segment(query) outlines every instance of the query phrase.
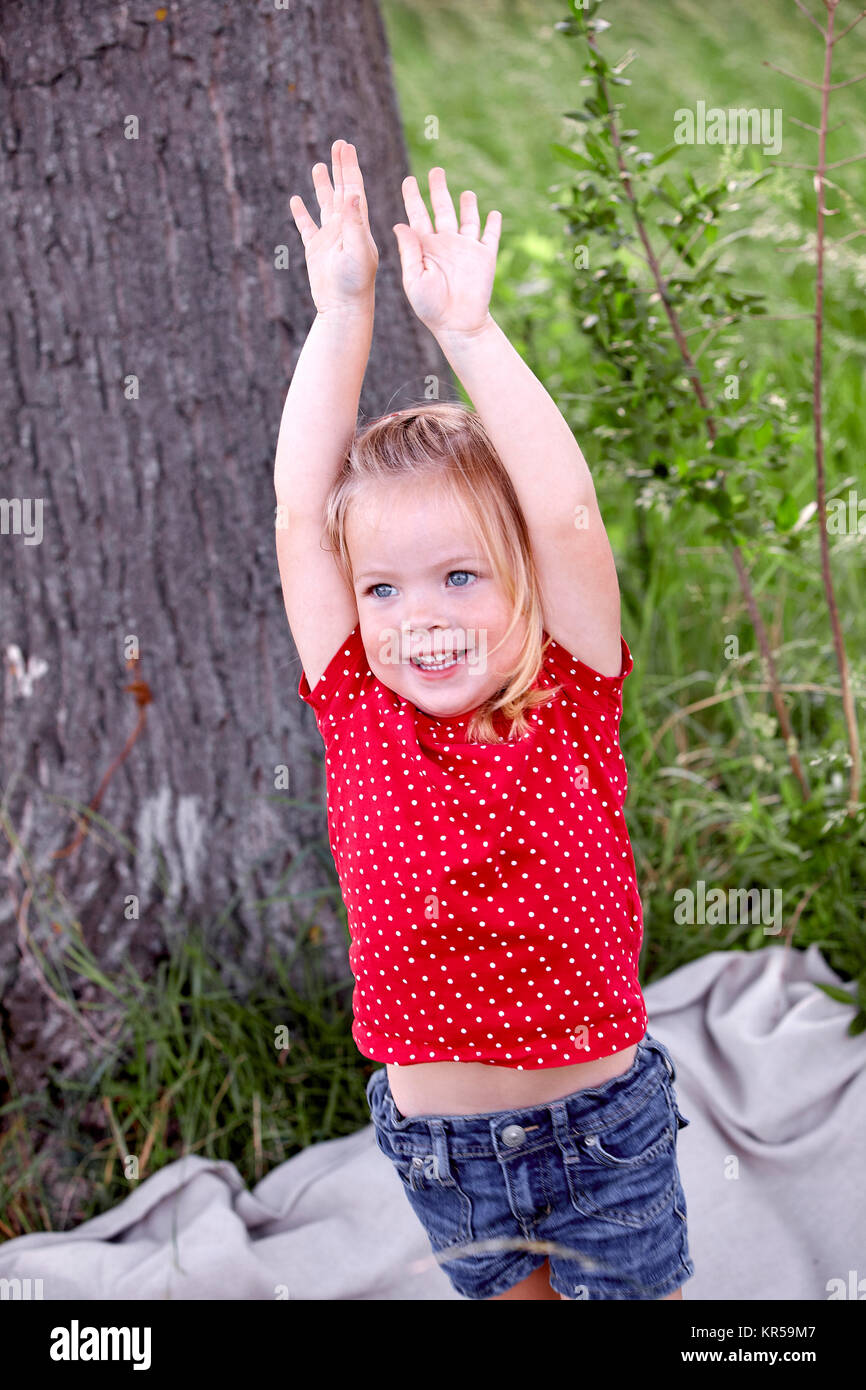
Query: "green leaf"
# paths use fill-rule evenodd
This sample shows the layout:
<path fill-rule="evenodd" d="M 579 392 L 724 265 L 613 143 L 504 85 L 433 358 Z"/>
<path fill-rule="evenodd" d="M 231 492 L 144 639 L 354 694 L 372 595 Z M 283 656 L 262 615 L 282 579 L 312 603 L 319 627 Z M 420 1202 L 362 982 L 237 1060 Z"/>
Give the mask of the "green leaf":
<path fill-rule="evenodd" d="M 594 71 L 599 71 L 606 74 L 610 71 L 610 65 L 601 53 L 597 50 L 593 49 L 587 66 Z"/>
<path fill-rule="evenodd" d="M 550 149 L 563 161 L 577 167 L 588 169 L 595 169 L 595 163 L 585 156 L 573 150 L 566 146 L 556 143 L 551 143 Z"/>
<path fill-rule="evenodd" d="M 585 140 L 585 145 L 588 153 L 594 157 L 597 163 L 606 167 L 607 163 L 607 152 L 598 140 L 587 133 Z"/>
<path fill-rule="evenodd" d="M 773 424 L 772 420 L 767 420 L 755 431 L 754 438 L 754 444 L 757 449 L 762 449 L 770 442 L 773 436 Z"/>
<path fill-rule="evenodd" d="M 852 1005 L 855 1001 L 851 994 L 838 987 L 816 982 L 819 988 L 836 1001 Z"/>
<path fill-rule="evenodd" d="M 714 444 L 713 451 L 714 456 L 733 458 L 737 458 L 739 444 L 737 435 L 729 432 L 718 436 Z"/>
<path fill-rule="evenodd" d="M 676 143 L 672 143 L 655 155 L 652 167 L 657 167 L 666 162 L 679 152 L 682 147 Z"/>
<path fill-rule="evenodd" d="M 777 528 L 782 531 L 787 531 L 791 529 L 797 520 L 799 513 L 798 504 L 791 494 L 785 494 L 776 508 L 775 521 Z"/>
<path fill-rule="evenodd" d="M 707 500 L 710 506 L 719 513 L 720 516 L 726 519 L 732 518 L 733 510 L 731 500 L 727 492 L 723 490 L 711 491 L 707 496 Z"/>

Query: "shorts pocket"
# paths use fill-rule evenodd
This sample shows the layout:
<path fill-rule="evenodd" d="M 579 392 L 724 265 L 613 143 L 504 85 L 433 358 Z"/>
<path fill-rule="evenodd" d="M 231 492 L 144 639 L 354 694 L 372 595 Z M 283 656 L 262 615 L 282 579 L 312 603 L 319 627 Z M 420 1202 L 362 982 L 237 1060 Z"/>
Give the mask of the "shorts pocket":
<path fill-rule="evenodd" d="M 635 1169 L 653 1162 L 657 1156 L 673 1143 L 674 1137 L 670 1103 L 664 1087 L 659 1087 L 636 1112 L 607 1126 L 585 1134 L 582 1147 L 589 1162 L 619 1169 L 630 1168 Z"/>
<path fill-rule="evenodd" d="M 672 1200 L 678 1178 L 675 1140 L 676 1128 L 666 1088 L 660 1084 L 637 1111 L 608 1125 L 572 1135 L 564 1162 L 571 1205 L 580 1215 L 607 1220 L 621 1226 L 639 1228 L 652 1222 Z"/>
<path fill-rule="evenodd" d="M 415 1147 L 410 1150 L 394 1144 L 387 1133 L 376 1128 L 377 1144 L 391 1162 L 399 1177 L 406 1197 L 424 1227 L 434 1252 L 473 1240 L 472 1225 L 472 1201 L 460 1184 L 458 1173 L 451 1158 L 445 1166 L 439 1160 L 436 1153 Z"/>

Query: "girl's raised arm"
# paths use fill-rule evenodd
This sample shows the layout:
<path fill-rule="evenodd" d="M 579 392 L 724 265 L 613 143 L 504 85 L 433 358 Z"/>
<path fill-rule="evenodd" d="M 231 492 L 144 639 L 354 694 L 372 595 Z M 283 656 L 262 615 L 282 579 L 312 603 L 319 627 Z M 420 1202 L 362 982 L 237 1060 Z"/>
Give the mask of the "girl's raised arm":
<path fill-rule="evenodd" d="M 287 616 L 310 688 L 359 619 L 354 595 L 341 576 L 331 554 L 321 546 L 325 502 L 355 431 L 360 394 L 372 339 L 374 312 L 374 284 L 379 255 L 370 233 L 362 178 L 354 146 L 338 139 L 332 147 L 333 187 L 324 163 L 313 167 L 313 181 L 321 212 L 322 227 L 317 227 L 299 196 L 290 200 L 291 210 L 304 244 L 311 291 L 317 313 L 297 362 L 283 410 L 274 466 L 276 548 Z"/>
<path fill-rule="evenodd" d="M 312 177 L 321 212 L 321 227 L 317 227 L 299 195 L 290 198 L 290 208 L 303 241 L 311 292 L 317 313 L 295 368 L 284 406 L 277 445 L 274 478 L 277 502 L 295 517 L 321 517 L 323 505 L 356 427 L 359 399 L 372 338 L 375 278 L 379 256 L 370 232 L 362 176 L 354 146 L 337 139 L 332 148 L 334 187 L 323 162 L 313 166 Z"/>
<path fill-rule="evenodd" d="M 621 675 L 620 596 L 614 560 L 597 501 L 593 480 L 581 450 L 558 407 L 489 313 L 488 303 L 493 282 L 501 221 L 498 211 L 489 212 L 483 236 L 474 192 L 461 193 L 459 223 L 442 168 L 433 168 L 429 176 L 435 231 L 414 176 L 403 181 L 403 194 L 409 223 L 394 227 L 401 257 L 404 290 L 418 317 L 430 329 L 465 388 L 516 490 L 528 527 L 541 586 L 545 629 L 567 650 L 603 676 Z"/>

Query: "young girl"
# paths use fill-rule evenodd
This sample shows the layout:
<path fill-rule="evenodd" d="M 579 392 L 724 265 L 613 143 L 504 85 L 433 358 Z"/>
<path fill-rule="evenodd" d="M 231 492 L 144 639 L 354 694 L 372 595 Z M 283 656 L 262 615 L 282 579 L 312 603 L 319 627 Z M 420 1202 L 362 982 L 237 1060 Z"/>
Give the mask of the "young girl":
<path fill-rule="evenodd" d="M 339 139 L 332 147 L 333 185 L 323 163 L 312 169 L 321 227 L 296 195 L 289 204 L 303 241 L 316 316 L 294 372 L 281 423 L 275 467 L 278 558 L 288 620 L 303 666 L 298 695 L 313 708 L 326 751 L 329 835 L 350 925 L 355 1041 L 364 1055 L 381 1062 L 367 1089 L 378 1144 L 393 1164 L 447 1277 L 467 1299 L 677 1299 L 693 1271 L 676 1149 L 679 1114 L 671 1055 L 650 1033 L 638 975 L 643 916 L 623 811 L 628 779 L 619 744 L 623 682 L 634 664 L 621 632 L 616 570 L 587 466 L 564 418 L 488 313 L 502 217 L 491 211 L 482 234 L 475 194 L 462 193 L 458 224 L 442 168 L 429 173 L 435 231 L 414 178 L 402 184 L 409 223 L 394 226 L 408 302 L 438 341 L 477 409 L 435 402 L 394 413 L 356 432 L 358 403 L 372 336 L 376 251 L 355 147 Z"/>

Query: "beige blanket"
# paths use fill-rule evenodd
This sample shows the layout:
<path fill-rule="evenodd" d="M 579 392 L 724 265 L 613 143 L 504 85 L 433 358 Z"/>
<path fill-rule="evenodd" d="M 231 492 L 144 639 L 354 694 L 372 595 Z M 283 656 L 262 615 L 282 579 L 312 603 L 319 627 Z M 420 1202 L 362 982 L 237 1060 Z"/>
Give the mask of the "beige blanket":
<path fill-rule="evenodd" d="M 645 989 L 651 1032 L 668 1046 L 676 1062 L 678 1103 L 691 1124 L 677 1136 L 680 1168 L 688 1206 L 690 1248 L 697 1272 L 684 1286 L 684 1300 L 822 1300 L 834 1297 L 866 1297 L 866 1193 L 862 1179 L 866 1134 L 866 1036 L 846 1033 L 854 1010 L 827 997 L 813 982 L 840 983 L 814 946 L 804 953 L 773 944 L 755 953 L 719 952 L 693 962 Z M 278 1167 L 248 1192 L 233 1165 L 195 1156 L 177 1161 L 150 1177 L 116 1208 L 67 1233 L 22 1236 L 0 1246 L 1 1297 L 39 1296 L 45 1299 L 371 1300 L 459 1298 L 432 1256 L 423 1231 L 404 1197 L 399 1178 L 375 1144 L 372 1124 L 346 1138 L 315 1145 Z"/>

